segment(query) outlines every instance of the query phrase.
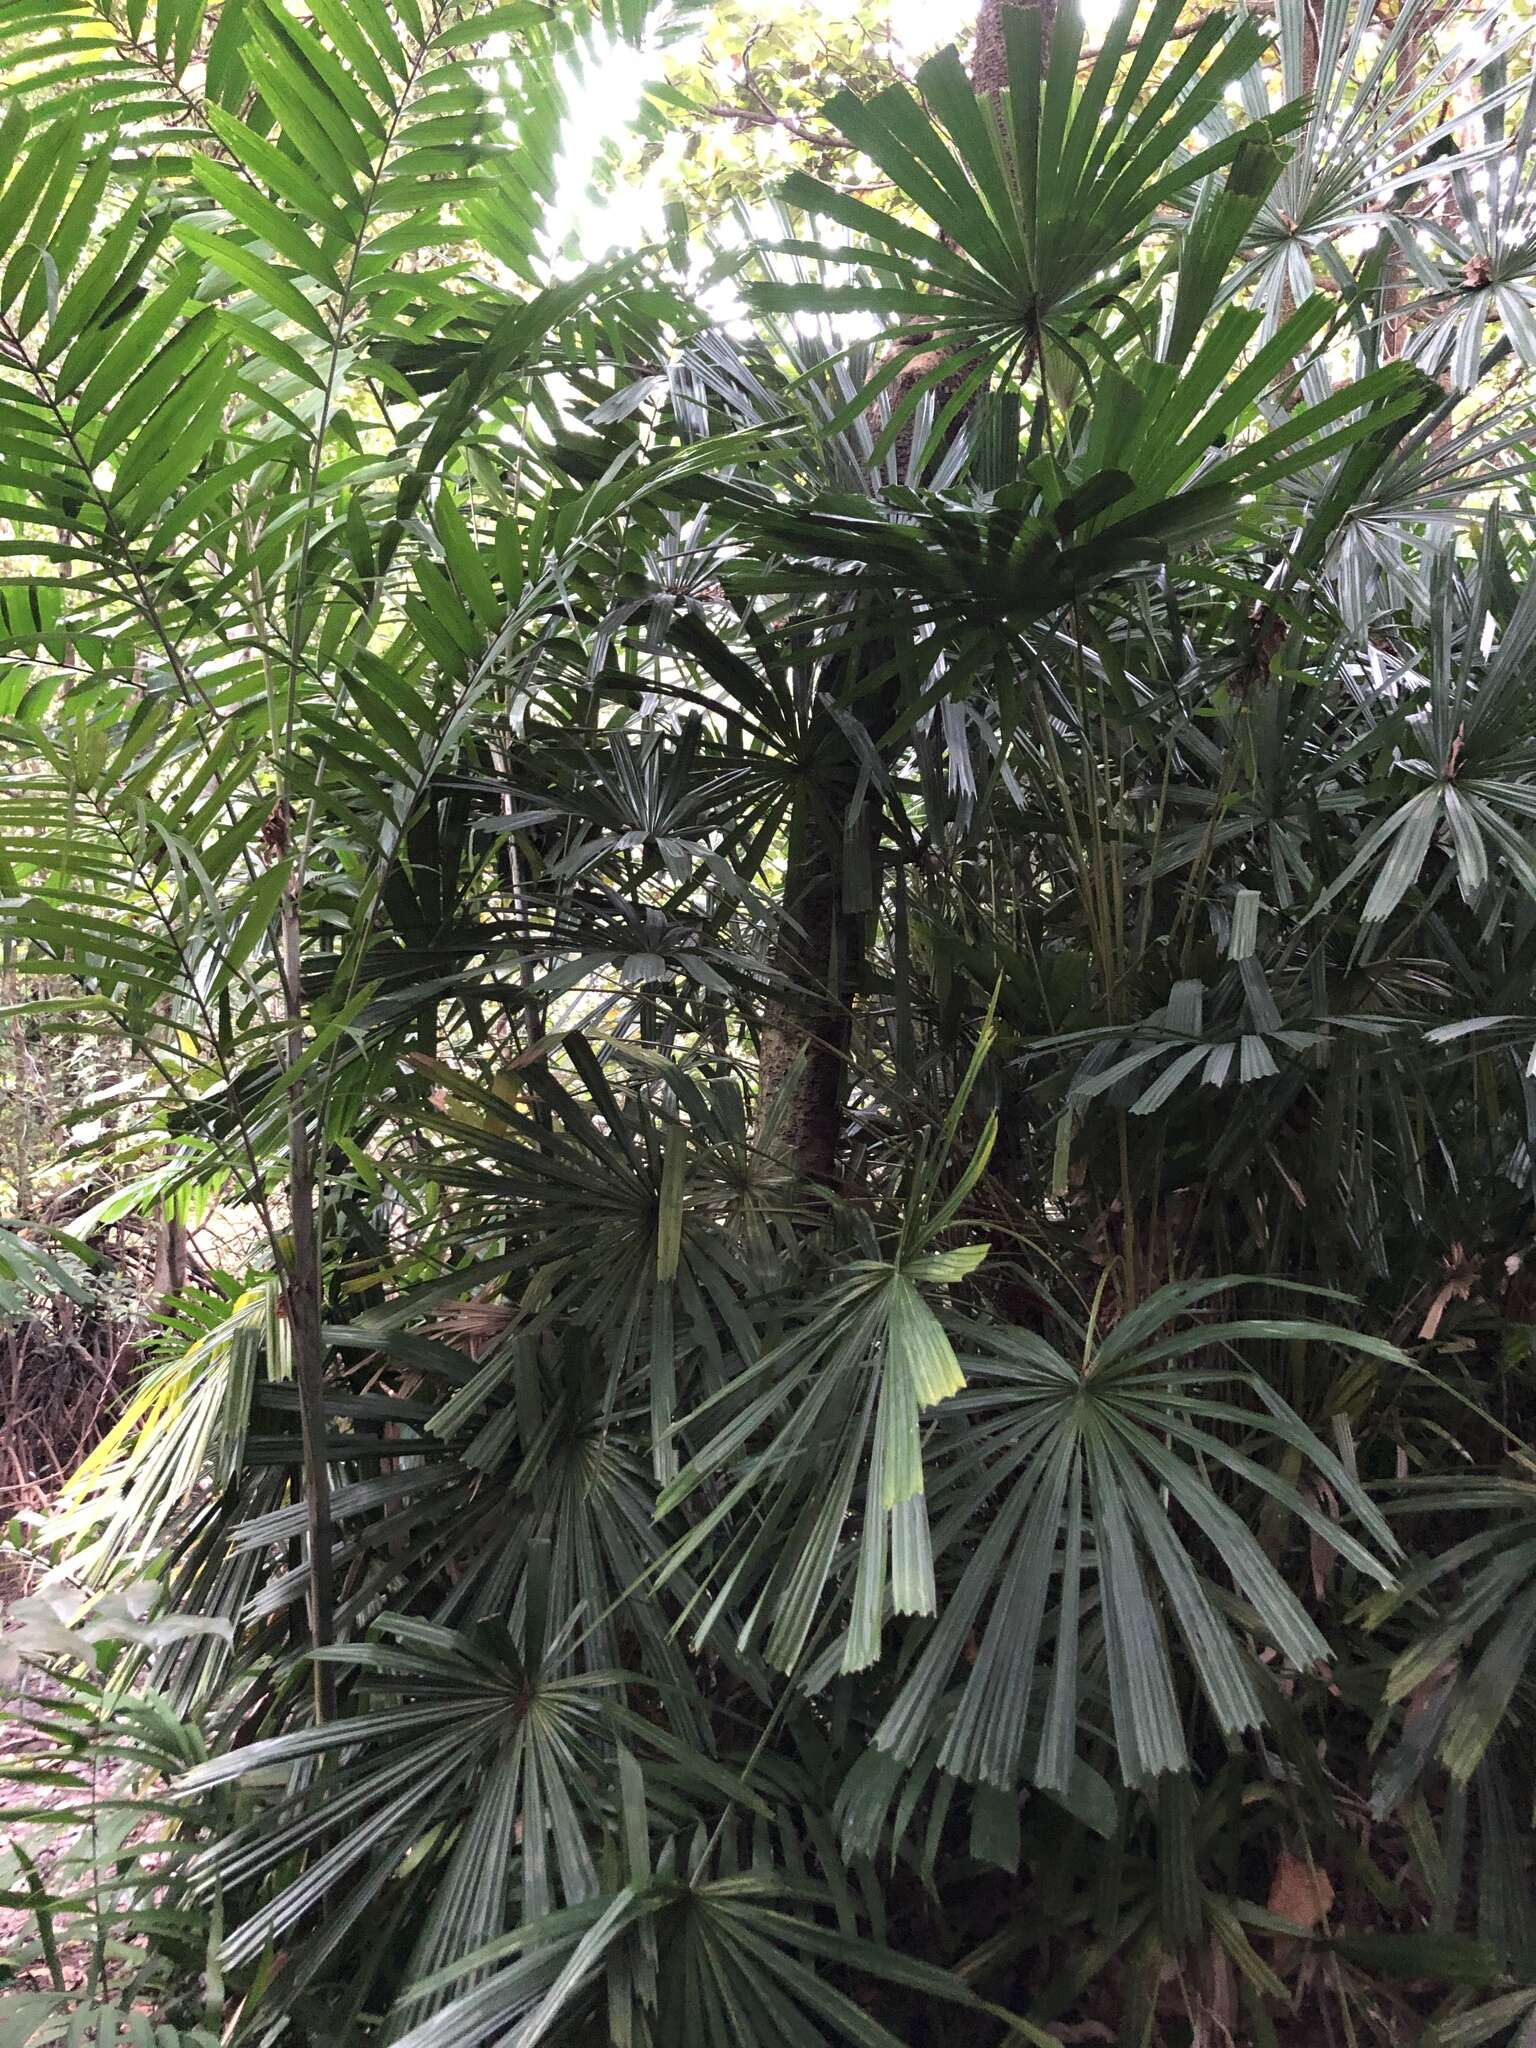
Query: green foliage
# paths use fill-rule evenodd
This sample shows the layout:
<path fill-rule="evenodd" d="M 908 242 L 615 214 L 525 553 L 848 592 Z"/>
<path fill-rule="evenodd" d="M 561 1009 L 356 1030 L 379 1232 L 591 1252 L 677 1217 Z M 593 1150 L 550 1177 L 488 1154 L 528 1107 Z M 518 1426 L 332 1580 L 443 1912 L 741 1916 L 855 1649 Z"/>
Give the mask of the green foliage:
<path fill-rule="evenodd" d="M 75 1594 L 21 1616 L 20 1648 L 65 1673 L 27 1709 L 28 1772 L 58 1772 L 90 1845 L 73 1893 L 16 1849 L 8 1886 L 37 1929 L 16 2037 L 170 2040 L 699 2047 L 1049 2040 L 1106 2024 L 1135 2042 L 1492 2040 L 1528 2012 L 1533 1588 L 1528 1414 L 1536 776 L 1528 436 L 1529 82 L 1513 43 L 1455 44 L 1431 5 L 1282 7 L 1273 49 L 1255 17 L 1126 8 L 1093 52 L 1072 9 L 1006 11 L 1007 86 L 977 93 L 951 49 L 902 82 L 850 57 L 800 169 L 730 250 L 669 238 L 585 268 L 550 247 L 559 153 L 602 38 L 667 39 L 689 21 L 529 0 L 0 3 L 1 900 L 9 1019 L 121 1050 L 84 1216 L 5 1221 L 0 1304 L 80 1288 L 103 1218 L 217 1196 L 262 1254 L 209 1263 L 167 1303 L 141 1380 L 42 1538 Z M 92 1925 L 89 1983 L 61 1982 L 61 1915 Z"/>
<path fill-rule="evenodd" d="M 68 1582 L 55 1582 L 12 1606 L 12 1624 L 0 1649 L 0 1677 L 21 1696 L 3 1715 L 8 1737 L 0 1763 L 7 1827 L 0 1901 L 29 1911 L 37 1937 L 6 1958 L 0 1998 L 0 2039 L 19 2048 L 84 2040 L 144 2042 L 155 2048 L 210 2048 L 219 2021 L 218 1921 L 191 1904 L 182 1879 L 187 1846 L 167 1836 L 167 1787 L 206 1754 L 201 1738 L 155 1692 L 124 1686 L 132 1652 L 220 1629 L 219 1625 L 164 1614 L 157 1588 L 141 1582 L 91 1604 Z M 202 2004 L 184 1994 L 200 1966 L 207 1969 Z"/>

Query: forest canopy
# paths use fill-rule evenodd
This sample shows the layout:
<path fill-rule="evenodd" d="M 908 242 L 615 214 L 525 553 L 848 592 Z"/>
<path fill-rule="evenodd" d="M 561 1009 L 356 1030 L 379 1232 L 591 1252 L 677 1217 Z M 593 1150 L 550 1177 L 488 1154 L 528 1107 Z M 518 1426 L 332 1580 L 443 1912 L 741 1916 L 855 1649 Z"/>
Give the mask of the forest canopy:
<path fill-rule="evenodd" d="M 308 2048 L 878 2048 L 1104 2041 L 1130 2048 L 1460 2048 L 1536 2042 L 1532 1712 L 1536 1707 L 1536 584 L 1536 114 L 1526 0 L 1292 0 L 1249 6 L 984 0 L 976 19 L 699 0 L 0 0 L 0 1490 L 11 1619 L 0 1639 L 0 2048 L 79 2042 Z"/>

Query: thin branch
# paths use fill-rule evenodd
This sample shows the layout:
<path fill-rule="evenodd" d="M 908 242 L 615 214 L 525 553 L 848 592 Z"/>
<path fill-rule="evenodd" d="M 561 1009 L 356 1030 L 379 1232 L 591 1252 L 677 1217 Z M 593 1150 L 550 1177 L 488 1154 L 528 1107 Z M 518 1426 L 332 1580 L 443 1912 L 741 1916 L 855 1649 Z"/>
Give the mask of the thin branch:
<path fill-rule="evenodd" d="M 708 105 L 701 110 L 716 118 L 728 120 L 742 126 L 759 128 L 778 127 L 814 148 L 825 152 L 847 154 L 855 147 L 844 139 L 833 134 L 818 134 L 790 116 L 775 113 L 764 100 L 765 111 L 717 103 Z"/>

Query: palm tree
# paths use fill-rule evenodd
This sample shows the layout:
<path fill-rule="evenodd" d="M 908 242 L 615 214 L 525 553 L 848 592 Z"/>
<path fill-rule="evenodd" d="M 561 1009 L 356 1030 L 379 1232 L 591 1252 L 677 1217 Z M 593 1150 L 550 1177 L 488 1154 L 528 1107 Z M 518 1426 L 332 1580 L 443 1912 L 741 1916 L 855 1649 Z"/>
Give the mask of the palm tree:
<path fill-rule="evenodd" d="M 260 1222 L 265 1257 L 177 1297 L 147 1376 L 67 1500 L 57 1539 L 82 1584 L 151 1583 L 172 1620 L 128 1639 L 118 1668 L 208 1749 L 165 1751 L 179 1909 L 210 1916 L 235 2039 L 434 2043 L 1034 2040 L 1111 2015 L 1126 2040 L 1278 2040 L 1277 2022 L 1475 2043 L 1522 2017 L 1531 1632 L 1521 1274 L 1530 1197 L 1531 693 L 1519 173 L 1503 171 L 1503 109 L 1528 83 L 1498 42 L 1461 55 L 1431 5 L 1283 13 L 1278 73 L 1254 19 L 1126 8 L 1093 52 L 1072 8 L 989 11 L 970 77 L 952 49 L 887 89 L 826 108 L 879 196 L 797 172 L 733 266 L 741 300 L 721 318 L 660 247 L 576 270 L 544 235 L 581 13 L 402 0 L 72 5 L 57 46 L 16 0 L 0 9 L 12 168 L 0 193 L 5 935 L 18 971 L 76 991 L 32 1016 L 119 1035 L 139 1063 L 138 1200 L 210 1189 Z M 54 1254 L 17 1237 L 32 1286 Z M 1426 294 L 1403 307 L 1396 251 Z"/>

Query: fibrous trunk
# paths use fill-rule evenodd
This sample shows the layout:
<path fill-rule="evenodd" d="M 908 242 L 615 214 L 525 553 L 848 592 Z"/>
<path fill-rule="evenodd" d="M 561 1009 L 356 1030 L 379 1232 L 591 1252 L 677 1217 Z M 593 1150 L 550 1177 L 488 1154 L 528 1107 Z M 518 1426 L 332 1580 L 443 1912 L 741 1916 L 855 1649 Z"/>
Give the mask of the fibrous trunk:
<path fill-rule="evenodd" d="M 846 829 L 858 773 L 845 738 L 828 718 L 810 752 L 811 766 L 794 799 L 787 842 L 783 918 L 772 964 L 779 979 L 766 1009 L 760 1047 L 759 1142 L 777 1159 L 814 1184 L 834 1182 L 845 1100 L 854 1004 L 863 982 L 872 891 L 872 853 L 878 818 L 873 801 L 864 802 L 852 833 Z"/>
<path fill-rule="evenodd" d="M 983 0 L 977 15 L 971 67 L 971 84 L 977 96 L 994 94 L 1006 89 L 1008 84 L 1004 16 L 1010 6 L 1033 5 L 1040 15 L 1042 46 L 1048 48 L 1056 10 L 1056 0 Z"/>

